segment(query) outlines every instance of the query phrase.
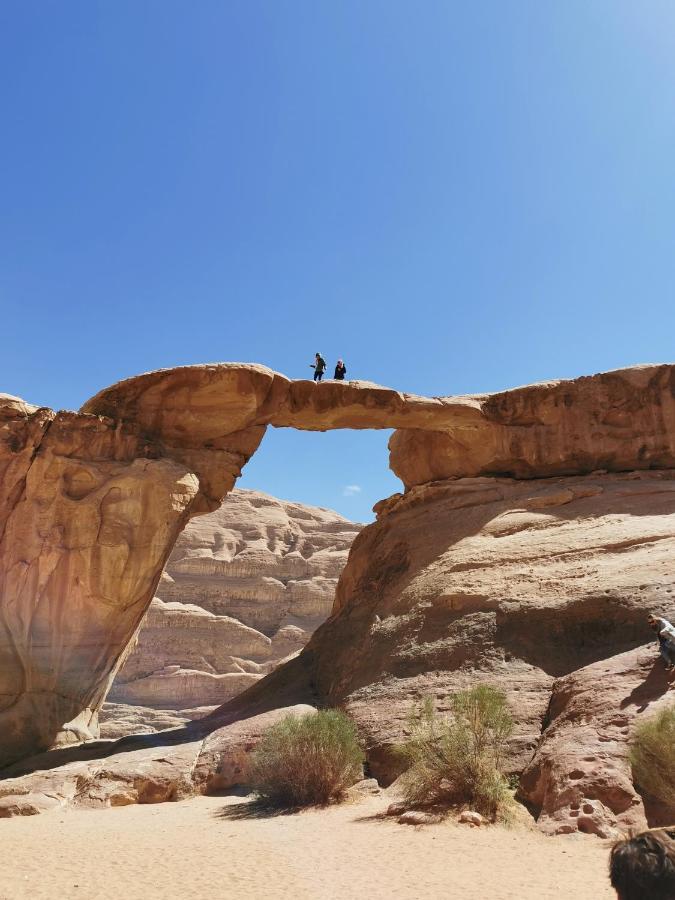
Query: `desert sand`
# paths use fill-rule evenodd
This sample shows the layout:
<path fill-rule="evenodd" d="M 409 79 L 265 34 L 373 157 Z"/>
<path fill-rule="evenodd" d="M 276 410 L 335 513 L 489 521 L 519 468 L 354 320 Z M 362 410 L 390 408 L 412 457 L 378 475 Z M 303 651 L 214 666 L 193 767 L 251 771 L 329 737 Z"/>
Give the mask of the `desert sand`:
<path fill-rule="evenodd" d="M 614 897 L 607 880 L 607 844 L 592 836 L 547 837 L 521 827 L 471 828 L 450 823 L 414 828 L 379 816 L 392 798 L 382 795 L 330 808 L 276 816 L 257 816 L 246 797 L 200 797 L 177 803 L 94 810 L 71 810 L 47 815 L 5 820 L 0 823 L 3 862 L 0 900 L 52 898 L 90 900 L 113 898 L 179 900 L 221 898 L 437 898 L 460 897 L 464 900 L 547 900 L 602 900 Z"/>

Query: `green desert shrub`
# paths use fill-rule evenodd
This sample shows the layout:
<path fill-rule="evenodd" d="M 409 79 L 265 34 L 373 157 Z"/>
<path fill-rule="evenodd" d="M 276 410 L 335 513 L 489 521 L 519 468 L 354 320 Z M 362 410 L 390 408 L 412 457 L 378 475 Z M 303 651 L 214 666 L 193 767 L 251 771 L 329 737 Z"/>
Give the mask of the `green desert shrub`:
<path fill-rule="evenodd" d="M 364 755 L 359 744 L 355 725 L 342 711 L 326 710 L 300 716 L 288 715 L 266 731 L 252 754 L 251 785 L 261 800 L 272 805 L 293 807 L 324 804 L 341 797 L 347 788 L 363 777 Z"/>
<path fill-rule="evenodd" d="M 513 729 L 513 721 L 508 711 L 504 694 L 488 685 L 480 685 L 453 695 L 452 701 L 452 719 L 446 720 L 439 717 L 434 710 L 433 700 L 429 697 L 411 719 L 411 736 L 399 750 L 410 765 L 402 777 L 405 800 L 412 805 L 466 805 L 490 818 L 506 818 L 514 803 L 513 794 L 503 770 L 503 758 L 506 742 Z"/>
<path fill-rule="evenodd" d="M 634 780 L 641 790 L 655 799 L 675 810 L 675 706 L 665 708 L 637 728 L 631 742 L 630 755 Z"/>

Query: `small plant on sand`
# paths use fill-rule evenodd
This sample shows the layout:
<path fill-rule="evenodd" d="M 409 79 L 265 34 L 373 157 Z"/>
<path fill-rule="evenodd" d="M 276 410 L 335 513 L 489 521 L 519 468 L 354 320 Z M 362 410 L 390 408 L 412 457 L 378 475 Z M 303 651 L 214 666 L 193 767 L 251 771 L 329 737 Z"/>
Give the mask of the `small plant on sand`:
<path fill-rule="evenodd" d="M 630 757 L 635 782 L 646 794 L 666 805 L 675 811 L 675 705 L 665 708 L 637 728 L 631 742 Z"/>
<path fill-rule="evenodd" d="M 347 788 L 363 777 L 364 755 L 359 744 L 355 725 L 343 712 L 336 710 L 325 710 L 300 716 L 288 715 L 267 730 L 252 754 L 251 785 L 261 800 L 272 805 L 293 807 L 325 804 L 332 800 L 340 799 Z"/>
<path fill-rule="evenodd" d="M 507 709 L 505 695 L 488 685 L 480 685 L 453 695 L 452 701 L 452 720 L 445 720 L 436 715 L 432 698 L 427 698 L 411 720 L 411 737 L 398 749 L 410 765 L 402 778 L 406 802 L 412 805 L 467 805 L 489 818 L 507 818 L 514 804 L 513 795 L 503 771 L 503 756 L 506 742 L 513 729 L 513 721 Z"/>

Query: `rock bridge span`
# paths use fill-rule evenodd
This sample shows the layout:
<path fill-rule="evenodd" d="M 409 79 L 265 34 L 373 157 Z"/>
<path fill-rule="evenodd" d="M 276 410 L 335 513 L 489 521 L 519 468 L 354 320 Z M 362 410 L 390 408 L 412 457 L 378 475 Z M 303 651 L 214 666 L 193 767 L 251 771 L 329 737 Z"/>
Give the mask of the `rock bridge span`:
<path fill-rule="evenodd" d="M 150 602 L 171 549 L 189 518 L 217 508 L 258 446 L 268 425 L 320 431 L 337 428 L 395 428 L 390 444 L 390 466 L 408 488 L 450 478 L 493 475 L 529 478 L 675 466 L 675 374 L 672 366 L 646 366 L 561 382 L 549 382 L 489 395 L 424 399 L 366 383 L 292 381 L 262 366 L 226 363 L 164 370 L 132 378 L 109 387 L 84 404 L 80 412 L 55 412 L 0 394 L 0 767 L 50 746 L 65 723 L 73 721 L 94 731 L 97 711 Z"/>

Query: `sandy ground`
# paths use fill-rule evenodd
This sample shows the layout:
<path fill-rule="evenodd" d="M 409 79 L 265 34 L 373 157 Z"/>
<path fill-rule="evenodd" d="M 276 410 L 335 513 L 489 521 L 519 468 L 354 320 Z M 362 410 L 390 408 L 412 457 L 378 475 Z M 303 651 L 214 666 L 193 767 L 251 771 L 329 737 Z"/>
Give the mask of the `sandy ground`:
<path fill-rule="evenodd" d="M 448 898 L 506 900 L 601 900 L 614 897 L 607 880 L 607 847 L 598 839 L 585 836 L 550 838 L 519 828 L 471 828 L 448 823 L 415 829 L 377 816 L 391 800 L 381 795 L 341 806 L 274 817 L 251 816 L 251 805 L 241 798 L 197 798 L 178 803 L 90 811 L 78 810 L 0 821 L 0 899 L 9 900 L 49 898 L 175 900 L 239 898 Z"/>

